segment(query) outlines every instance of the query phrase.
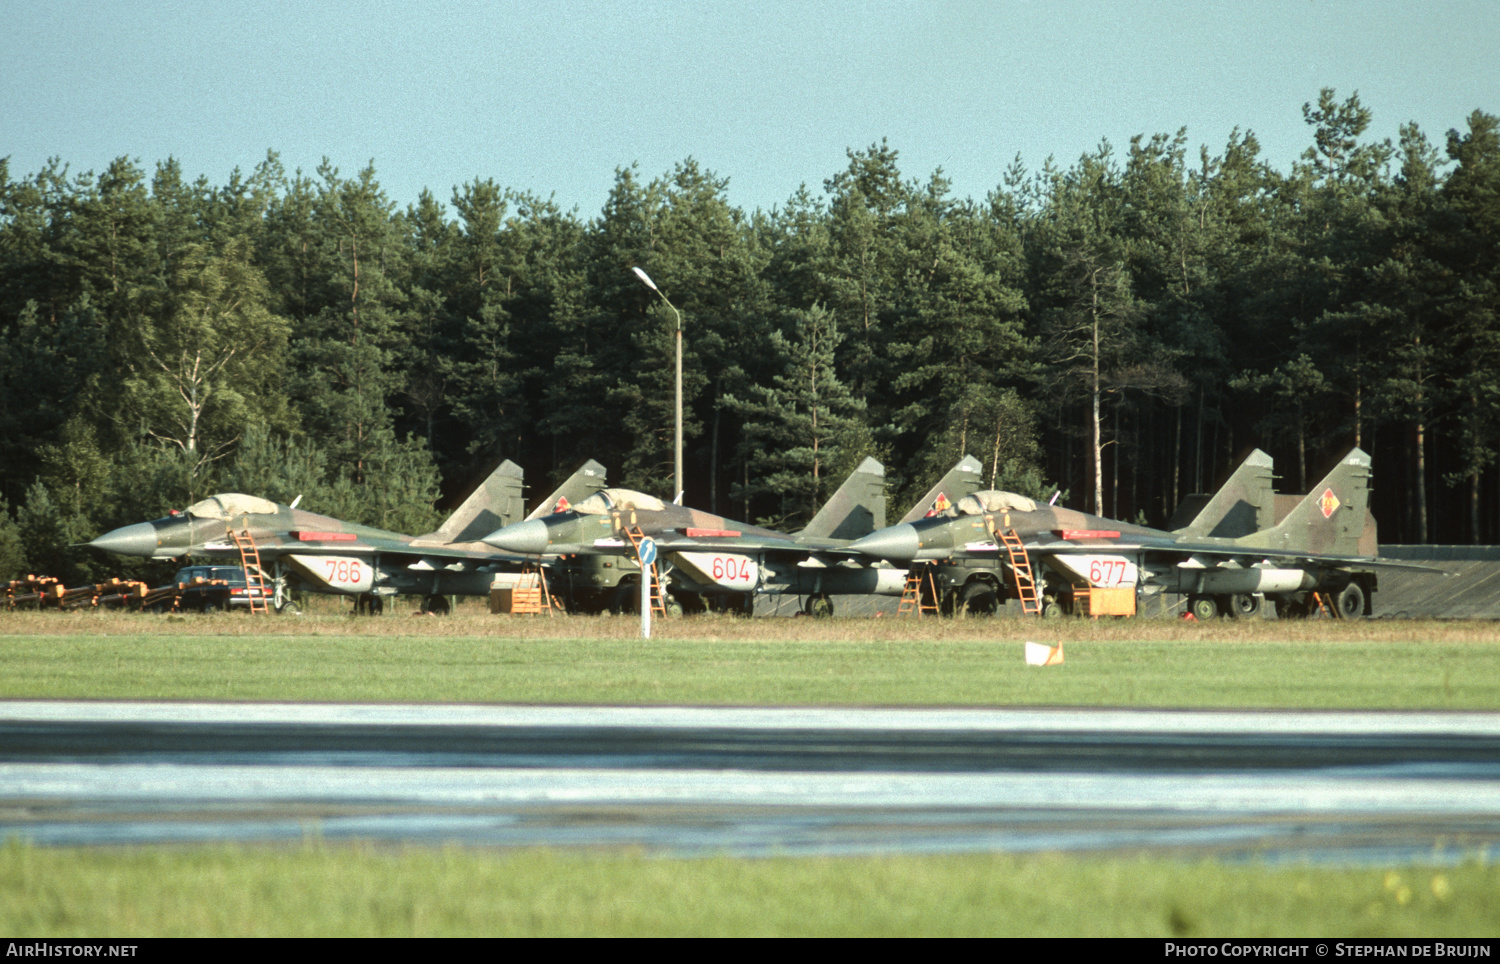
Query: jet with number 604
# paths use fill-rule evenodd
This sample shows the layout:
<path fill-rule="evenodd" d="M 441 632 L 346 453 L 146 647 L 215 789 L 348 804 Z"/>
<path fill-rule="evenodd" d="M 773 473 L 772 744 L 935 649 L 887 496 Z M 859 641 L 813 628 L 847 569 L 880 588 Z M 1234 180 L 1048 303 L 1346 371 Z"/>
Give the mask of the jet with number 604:
<path fill-rule="evenodd" d="M 1303 617 L 1331 609 L 1335 615 L 1353 619 L 1370 613 L 1378 567 L 1427 568 L 1379 561 L 1373 525 L 1366 525 L 1371 459 L 1356 447 L 1278 522 L 1268 456 L 1257 450 L 1191 524 L 1175 531 L 1158 530 L 1037 502 L 1011 492 L 983 491 L 970 494 L 941 515 L 880 530 L 855 541 L 849 548 L 919 571 L 923 564 L 951 564 L 952 560 L 991 559 L 1005 576 L 1000 597 L 1018 600 L 1025 612 L 1134 615 L 1137 594 L 1173 593 L 1187 596 L 1187 611 L 1200 621 L 1224 614 L 1241 617 L 1258 614 L 1263 600 L 1271 601 L 1280 617 Z"/>
<path fill-rule="evenodd" d="M 489 595 L 492 586 L 514 580 L 524 561 L 498 552 L 478 539 L 498 527 L 524 518 L 523 479 L 521 468 L 506 460 L 433 532 L 415 537 L 346 521 L 241 493 L 220 493 L 161 519 L 121 527 L 92 540 L 90 546 L 119 554 L 164 559 L 192 556 L 234 560 L 252 569 L 254 557 L 273 588 L 274 606 L 281 611 L 293 606 L 291 593 L 296 589 L 358 597 L 360 608 L 378 614 L 386 596 L 422 595 L 426 612 L 444 613 L 451 595 Z M 598 487 L 593 480 L 603 480 L 603 468 L 591 460 L 538 506 L 536 513 L 548 512 L 560 500 L 581 499 Z"/>
<path fill-rule="evenodd" d="M 884 467 L 867 457 L 800 532 L 790 535 L 678 505 L 632 490 L 608 488 L 552 514 L 502 528 L 484 537 L 483 542 L 506 552 L 549 559 L 553 591 L 567 591 L 579 611 L 626 610 L 639 605 L 639 571 L 633 562 L 640 540 L 649 536 L 658 548 L 668 594 L 663 603 L 690 612 L 712 610 L 749 614 L 757 594 L 799 596 L 806 615 L 825 616 L 834 612 L 831 596 L 861 594 L 900 595 L 905 584 L 906 570 L 848 552 L 850 542 L 885 525 Z M 917 505 L 922 509 L 972 491 L 979 464 L 971 458 L 961 463 Z M 608 590 L 593 593 L 576 579 L 580 573 L 599 572 L 610 566 L 614 581 L 601 582 Z"/>

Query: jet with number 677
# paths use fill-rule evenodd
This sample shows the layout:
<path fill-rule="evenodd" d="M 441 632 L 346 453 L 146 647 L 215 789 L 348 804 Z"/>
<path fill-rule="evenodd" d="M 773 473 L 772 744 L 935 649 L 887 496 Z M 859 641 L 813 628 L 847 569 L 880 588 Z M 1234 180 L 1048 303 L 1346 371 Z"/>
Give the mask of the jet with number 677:
<path fill-rule="evenodd" d="M 1187 596 L 1187 611 L 1198 619 L 1255 615 L 1266 599 L 1282 618 L 1310 616 L 1330 605 L 1337 615 L 1353 619 L 1370 613 L 1379 568 L 1427 569 L 1380 560 L 1367 510 L 1371 459 L 1357 447 L 1277 522 L 1269 456 L 1257 450 L 1192 523 L 1174 531 L 1159 530 L 1049 505 L 1009 492 L 983 491 L 970 494 L 940 515 L 880 530 L 853 542 L 848 548 L 894 564 L 917 566 L 980 559 L 993 559 L 1006 575 L 1002 594 L 1043 615 L 1081 610 L 1101 597 L 1094 589 L 1127 593 L 1128 613 L 1135 613 L 1134 596 L 1167 593 Z"/>

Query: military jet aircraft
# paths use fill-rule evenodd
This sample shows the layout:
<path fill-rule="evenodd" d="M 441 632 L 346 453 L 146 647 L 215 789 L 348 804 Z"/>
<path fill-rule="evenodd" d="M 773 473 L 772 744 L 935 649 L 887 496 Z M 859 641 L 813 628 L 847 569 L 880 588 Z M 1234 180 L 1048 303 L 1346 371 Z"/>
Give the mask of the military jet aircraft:
<path fill-rule="evenodd" d="M 298 585 L 313 592 L 357 596 L 371 613 L 381 612 L 384 597 L 400 594 L 424 595 L 426 612 L 447 612 L 449 595 L 488 595 L 497 575 L 517 572 L 524 560 L 503 556 L 478 539 L 487 532 L 523 517 L 523 478 L 521 469 L 507 459 L 436 531 L 415 537 L 349 522 L 236 492 L 214 495 L 166 518 L 120 527 L 95 539 L 88 545 L 118 554 L 167 559 L 190 555 L 243 560 L 242 546 L 252 543 L 266 575 L 274 580 L 273 599 L 278 610 L 291 606 L 290 591 Z M 547 514 L 561 501 L 585 499 L 603 479 L 603 468 L 591 460 L 537 507 L 535 515 Z"/>
<path fill-rule="evenodd" d="M 806 612 L 822 615 L 831 613 L 830 594 L 899 591 L 904 572 L 851 555 L 832 557 L 827 552 L 847 545 L 850 540 L 885 525 L 884 469 L 875 459 L 866 459 L 801 532 L 794 536 L 678 505 L 634 490 L 608 488 L 550 515 L 501 528 L 484 537 L 483 542 L 504 552 L 527 556 L 607 555 L 634 559 L 641 538 L 650 537 L 667 563 L 669 591 L 687 612 L 710 608 L 749 613 L 755 593 L 793 593 L 807 597 Z M 618 588 L 621 608 L 628 608 L 635 590 L 623 582 Z"/>
<path fill-rule="evenodd" d="M 640 538 L 651 537 L 667 564 L 669 592 L 687 611 L 715 609 L 750 613 L 755 594 L 793 594 L 803 597 L 803 611 L 810 615 L 832 615 L 832 594 L 901 594 L 905 570 L 869 561 L 845 550 L 850 541 L 885 526 L 884 468 L 878 461 L 866 458 L 800 533 L 790 535 L 666 502 L 643 493 L 622 489 L 606 489 L 562 512 L 503 528 L 485 537 L 484 542 L 503 551 L 531 556 L 616 556 L 623 561 L 634 558 Z M 972 490 L 978 477 L 978 463 L 971 458 L 959 464 L 917 504 L 921 509 Z M 620 583 L 616 608 L 628 608 L 638 596 L 638 584 Z"/>
<path fill-rule="evenodd" d="M 1311 594 L 1329 593 L 1340 616 L 1366 616 L 1376 584 L 1373 538 L 1365 538 L 1371 458 L 1356 447 L 1275 526 L 1266 525 L 1270 512 L 1270 458 L 1256 451 L 1226 487 L 1188 524 L 1174 532 L 1125 523 L 1073 510 L 1043 505 L 1014 493 L 983 490 L 959 500 L 952 509 L 934 517 L 884 529 L 855 541 L 849 548 L 897 564 L 981 557 L 997 559 L 1010 574 L 1009 595 L 1025 597 L 1028 568 L 1043 614 L 1064 612 L 1083 589 L 1130 588 L 1141 594 L 1176 593 L 1188 595 L 1188 611 L 1201 621 L 1218 615 L 1249 616 L 1259 611 L 1262 596 L 1273 601 L 1281 617 L 1307 616 L 1319 607 Z"/>

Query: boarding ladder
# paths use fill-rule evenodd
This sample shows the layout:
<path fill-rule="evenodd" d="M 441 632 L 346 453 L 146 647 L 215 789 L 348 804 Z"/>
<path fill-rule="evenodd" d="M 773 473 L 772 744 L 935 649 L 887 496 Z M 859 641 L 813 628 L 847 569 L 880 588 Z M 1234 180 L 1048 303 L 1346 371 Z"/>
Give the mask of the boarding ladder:
<path fill-rule="evenodd" d="M 535 563 L 528 562 L 523 565 L 518 582 L 518 586 L 526 585 L 528 576 L 535 575 L 536 585 L 540 592 L 541 604 L 549 617 L 562 608 L 561 604 L 550 592 L 545 573 L 545 569 L 539 562 Z"/>
<path fill-rule="evenodd" d="M 908 573 L 901 600 L 898 606 L 897 616 L 910 614 L 920 616 L 926 612 L 939 613 L 939 606 L 934 576 L 930 566 L 913 566 Z M 928 599 L 924 601 L 923 596 L 924 585 L 928 592 Z"/>
<path fill-rule="evenodd" d="M 1003 530 L 990 529 L 997 545 L 1003 547 L 1008 555 L 1011 572 L 1014 580 L 1016 597 L 1020 602 L 1023 613 L 1031 615 L 1041 614 L 1041 607 L 1034 572 L 1027 549 L 1014 528 Z"/>
<path fill-rule="evenodd" d="M 1326 592 L 1318 591 L 1310 594 L 1309 601 L 1309 616 L 1320 612 L 1329 619 L 1342 619 L 1343 615 L 1338 606 L 1336 596 Z"/>
<path fill-rule="evenodd" d="M 662 593 L 659 564 L 654 561 L 649 568 L 649 577 L 646 571 L 646 567 L 642 567 L 642 578 L 650 578 L 650 607 L 653 617 L 666 618 L 666 610 Z M 638 525 L 630 525 L 623 528 L 635 551 L 636 560 L 640 560 L 642 540 L 646 537 L 643 531 Z"/>
<path fill-rule="evenodd" d="M 246 581 L 249 610 L 252 614 L 265 614 L 270 611 L 267 604 L 270 594 L 258 549 L 248 529 L 237 532 L 231 527 L 229 533 L 239 553 Z"/>

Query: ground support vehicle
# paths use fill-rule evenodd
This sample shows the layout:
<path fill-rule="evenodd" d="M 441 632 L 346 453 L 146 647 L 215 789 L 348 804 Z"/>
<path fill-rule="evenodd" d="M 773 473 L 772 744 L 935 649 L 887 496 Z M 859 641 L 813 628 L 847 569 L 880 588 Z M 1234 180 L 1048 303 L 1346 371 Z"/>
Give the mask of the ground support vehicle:
<path fill-rule="evenodd" d="M 265 597 L 261 587 L 249 585 L 244 568 L 228 566 L 189 566 L 179 570 L 172 582 L 180 588 L 177 609 L 200 612 L 250 609 L 253 601 L 260 601 Z"/>

